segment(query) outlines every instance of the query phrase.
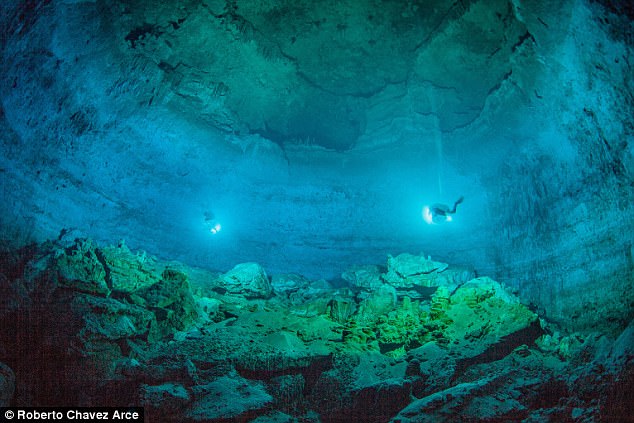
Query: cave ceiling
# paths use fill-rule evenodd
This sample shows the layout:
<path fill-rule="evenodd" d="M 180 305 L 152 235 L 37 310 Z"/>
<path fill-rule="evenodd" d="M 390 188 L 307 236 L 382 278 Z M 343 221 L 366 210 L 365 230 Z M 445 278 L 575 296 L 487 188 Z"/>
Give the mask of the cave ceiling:
<path fill-rule="evenodd" d="M 488 98 L 505 86 L 512 86 L 518 102 L 532 96 L 530 75 L 521 68 L 526 65 L 517 57 L 531 58 L 535 41 L 510 1 L 502 0 L 480 1 L 321 1 L 189 1 L 165 2 L 156 0 L 107 2 L 100 4 L 101 31 L 109 36 L 124 60 L 139 69 L 138 79 L 152 75 L 153 87 L 145 92 L 146 102 L 164 104 L 176 113 L 231 134 L 257 134 L 284 147 L 293 144 L 312 145 L 343 151 L 366 144 L 399 141 L 394 131 L 441 131 L 448 134 L 466 128 L 481 119 Z"/>

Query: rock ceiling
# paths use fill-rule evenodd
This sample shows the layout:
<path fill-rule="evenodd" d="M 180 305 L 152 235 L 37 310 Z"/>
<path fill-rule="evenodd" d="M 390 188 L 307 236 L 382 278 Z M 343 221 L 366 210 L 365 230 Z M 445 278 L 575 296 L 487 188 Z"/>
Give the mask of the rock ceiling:
<path fill-rule="evenodd" d="M 101 8 L 102 32 L 112 35 L 121 53 L 140 67 L 154 67 L 160 82 L 146 101 L 168 103 L 173 110 L 225 131 L 240 134 L 259 134 L 279 144 L 314 144 L 341 151 L 363 143 L 376 143 L 395 122 L 397 126 L 448 132 L 468 126 L 481 116 L 487 98 L 507 81 L 518 88 L 518 96 L 531 97 L 530 80 L 519 67 L 515 56 L 532 57 L 535 40 L 518 16 L 518 11 L 507 0 L 446 2 L 354 1 L 278 1 L 272 2 L 232 1 L 121 2 Z"/>

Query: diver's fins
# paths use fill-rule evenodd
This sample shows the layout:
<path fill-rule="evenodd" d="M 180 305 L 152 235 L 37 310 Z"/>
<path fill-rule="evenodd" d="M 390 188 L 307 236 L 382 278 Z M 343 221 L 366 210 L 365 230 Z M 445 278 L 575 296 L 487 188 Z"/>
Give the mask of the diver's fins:
<path fill-rule="evenodd" d="M 464 198 L 464 196 L 461 196 L 454 204 L 453 208 L 450 212 L 451 214 L 456 213 L 457 207 L 457 206 L 463 202 Z"/>

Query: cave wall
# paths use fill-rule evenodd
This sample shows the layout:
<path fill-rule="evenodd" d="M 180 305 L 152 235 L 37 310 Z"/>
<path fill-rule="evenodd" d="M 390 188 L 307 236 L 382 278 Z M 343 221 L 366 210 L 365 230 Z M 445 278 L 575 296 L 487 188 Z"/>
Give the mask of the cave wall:
<path fill-rule="evenodd" d="M 130 245 L 201 265 L 225 268 L 238 261 L 259 260 L 275 271 L 295 271 L 314 276 L 334 277 L 352 263 L 383 261 L 386 253 L 425 248 L 440 255 L 430 244 L 443 245 L 419 218 L 424 201 L 437 200 L 439 119 L 430 115 L 428 108 L 412 114 L 412 104 L 428 101 L 434 88 L 429 82 L 414 95 L 406 94 L 417 82 L 392 81 L 393 75 L 378 77 L 371 72 L 379 62 L 384 69 L 394 65 L 392 58 L 407 57 L 403 72 L 414 66 L 416 52 L 402 53 L 405 46 L 414 50 L 413 33 L 391 41 L 401 27 L 434 18 L 432 28 L 446 28 L 469 9 L 441 9 L 436 17 L 396 9 L 361 34 L 336 29 L 344 15 L 372 19 L 356 2 L 343 3 L 344 11 L 326 19 L 322 31 L 305 33 L 304 43 L 314 46 L 299 57 L 271 53 L 271 44 L 294 45 L 269 27 L 256 32 L 241 14 L 252 16 L 248 1 L 237 5 L 193 2 L 155 3 L 100 1 L 96 2 L 36 2 L 29 8 L 19 3 L 4 6 L 3 103 L 6 131 L 6 173 L 5 238 L 24 242 L 57 236 L 63 228 L 111 242 L 122 236 Z M 359 74 L 368 74 L 373 82 L 337 75 L 337 85 L 327 86 L 329 73 L 314 74 L 316 54 L 323 63 L 349 59 L 351 46 L 374 34 L 385 42 L 364 53 Z M 346 116 L 347 109 L 379 124 L 357 139 L 331 119 L 331 115 Z M 303 135 L 277 126 L 274 120 L 293 122 L 293 112 L 323 128 Z M 223 236 L 210 240 L 202 219 L 209 210 L 224 222 Z M 463 176 L 446 164 L 448 202 L 464 191 L 451 189 Z M 454 231 L 450 253 L 468 249 L 459 242 L 459 231 Z M 307 13 L 300 21 L 321 14 L 327 9 Z M 347 61 L 334 74 L 357 66 Z M 288 14 L 275 12 L 285 27 Z M 335 145 L 329 130 L 341 136 Z M 379 94 L 364 91 L 370 83 Z M 476 198 L 477 186 L 465 192 Z M 432 31 L 424 25 L 416 31 Z M 275 37 L 262 36 L 271 30 Z M 325 259 L 331 266 L 322 268 Z"/>
<path fill-rule="evenodd" d="M 386 253 L 421 252 L 505 280 L 554 320 L 574 318 L 572 326 L 585 329 L 599 321 L 618 326 L 632 318 L 632 24 L 627 15 L 599 3 L 576 0 L 555 3 L 542 1 L 366 2 L 135 1 L 98 0 L 94 1 L 8 1 L 1 4 L 2 58 L 2 204 L 1 237 L 16 245 L 58 236 L 89 236 L 106 243 L 125 238 L 128 245 L 191 264 L 225 270 L 237 262 L 258 261 L 272 272 L 299 272 L 311 277 L 335 278 L 352 263 L 383 263 Z M 451 203 L 461 194 L 467 198 L 451 226 L 429 227 L 420 218 L 421 206 L 436 201 Z M 204 219 L 210 211 L 224 225 L 221 233 L 211 238 Z"/>
<path fill-rule="evenodd" d="M 633 246 L 634 218 L 633 198 L 634 192 L 632 139 L 633 135 L 632 22 L 627 16 L 611 13 L 595 4 L 576 3 L 567 13 L 567 25 L 556 31 L 548 31 L 549 38 L 541 37 L 537 31 L 533 31 L 545 60 L 546 69 L 535 86 L 541 97 L 535 103 L 537 111 L 548 119 L 530 119 L 521 128 L 529 141 L 501 166 L 491 182 L 495 207 L 502 215 L 503 228 L 494 260 L 501 278 L 506 273 L 526 299 L 546 310 L 549 317 L 586 330 L 626 325 L 633 317 L 634 305 L 632 291 L 634 284 Z M 548 23 L 556 20 L 541 10 L 541 19 Z M 526 127 L 532 122 L 540 122 L 538 127 Z"/>

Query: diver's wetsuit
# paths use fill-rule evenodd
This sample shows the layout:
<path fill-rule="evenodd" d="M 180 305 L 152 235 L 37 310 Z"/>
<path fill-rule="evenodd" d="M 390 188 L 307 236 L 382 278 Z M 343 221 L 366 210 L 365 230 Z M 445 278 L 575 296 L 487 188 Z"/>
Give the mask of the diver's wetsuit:
<path fill-rule="evenodd" d="M 433 217 L 440 216 L 446 217 L 447 215 L 456 213 L 458 205 L 463 202 L 464 198 L 462 195 L 454 204 L 452 209 L 450 210 L 448 206 L 443 204 L 434 204 L 430 209 L 431 213 Z"/>

